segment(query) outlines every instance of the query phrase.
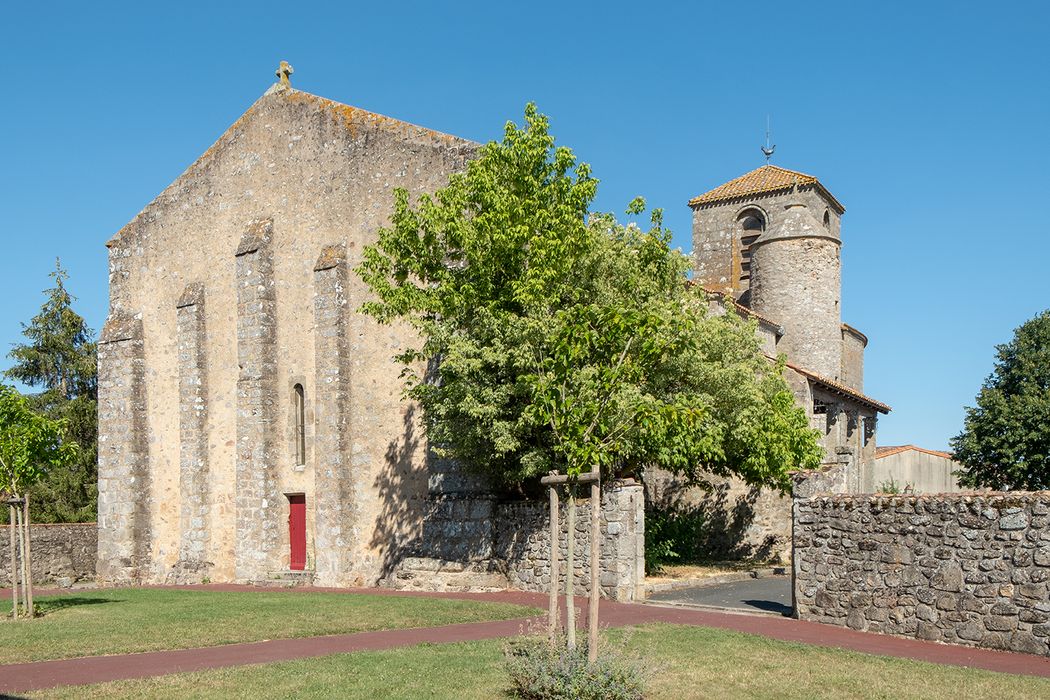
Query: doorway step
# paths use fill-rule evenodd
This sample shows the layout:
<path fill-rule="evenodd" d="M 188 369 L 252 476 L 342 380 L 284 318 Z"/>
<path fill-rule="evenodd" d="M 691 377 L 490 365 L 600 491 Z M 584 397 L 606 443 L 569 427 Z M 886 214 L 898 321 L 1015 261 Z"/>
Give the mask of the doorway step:
<path fill-rule="evenodd" d="M 312 585 L 314 578 L 314 572 L 310 570 L 286 570 L 280 571 L 269 572 L 265 578 L 252 581 L 252 585 L 260 587 L 273 587 L 280 588 L 287 587 L 308 586 Z"/>
<path fill-rule="evenodd" d="M 401 563 L 400 567 L 383 582 L 385 586 L 399 590 L 416 590 L 432 592 L 493 592 L 507 590 L 509 586 L 509 581 L 505 573 L 491 560 L 461 562 L 425 557 L 406 557 Z"/>

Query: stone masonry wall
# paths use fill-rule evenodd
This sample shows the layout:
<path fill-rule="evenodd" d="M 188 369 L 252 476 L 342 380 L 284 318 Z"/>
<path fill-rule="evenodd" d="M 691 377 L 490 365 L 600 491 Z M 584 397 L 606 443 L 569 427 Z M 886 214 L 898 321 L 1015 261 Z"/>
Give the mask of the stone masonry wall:
<path fill-rule="evenodd" d="M 863 390 L 863 378 L 864 354 L 867 342 L 866 338 L 853 328 L 843 325 L 842 330 L 842 352 L 840 381 L 861 393 Z"/>
<path fill-rule="evenodd" d="M 602 529 L 600 585 L 604 594 L 615 600 L 626 601 L 643 598 L 644 574 L 644 496 L 642 486 L 631 480 L 624 480 L 602 490 Z M 506 565 L 510 586 L 524 590 L 541 591 L 550 590 L 550 549 L 548 504 L 536 501 L 499 504 L 496 511 L 496 554 Z M 590 527 L 590 508 L 588 498 L 578 500 L 575 537 L 574 585 L 581 596 L 589 593 Z M 564 590 L 564 570 L 567 547 L 567 531 L 564 500 L 559 512 L 562 525 L 559 542 L 562 571 L 559 587 Z"/>
<path fill-rule="evenodd" d="M 1026 493 L 960 494 L 928 496 L 819 496 L 794 503 L 794 588 L 796 613 L 800 619 L 922 639 L 1044 655 L 1050 654 L 1050 601 L 1047 594 L 1050 577 L 1050 492 Z"/>
<path fill-rule="evenodd" d="M 36 584 L 51 584 L 68 585 L 80 581 L 90 581 L 95 579 L 98 542 L 98 528 L 96 523 L 81 523 L 61 524 L 31 524 L 32 577 Z M 10 561 L 8 525 L 0 527 L 0 562 L 6 563 Z M 0 586 L 10 586 L 10 565 L 0 566 Z"/>
<path fill-rule="evenodd" d="M 841 372 L 842 336 L 840 313 L 840 275 L 839 242 L 828 237 L 819 237 L 816 233 L 811 237 L 776 239 L 753 247 L 751 269 L 750 306 L 757 312 L 780 323 L 786 331 L 777 344 L 778 352 L 785 353 L 790 361 L 832 380 L 838 379 Z"/>
<path fill-rule="evenodd" d="M 749 486 L 743 480 L 704 473 L 702 485 L 693 485 L 687 478 L 659 469 L 646 469 L 645 480 L 650 510 L 664 516 L 701 523 L 699 540 L 686 545 L 708 557 L 724 559 L 748 559 L 760 561 L 786 562 L 790 560 L 791 544 L 791 498 L 774 489 Z"/>

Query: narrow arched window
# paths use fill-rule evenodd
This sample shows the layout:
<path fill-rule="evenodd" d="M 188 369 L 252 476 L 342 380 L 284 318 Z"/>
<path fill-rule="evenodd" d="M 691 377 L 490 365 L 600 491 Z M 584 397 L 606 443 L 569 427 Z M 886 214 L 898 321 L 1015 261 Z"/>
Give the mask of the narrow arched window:
<path fill-rule="evenodd" d="M 295 465 L 300 466 L 305 465 L 306 461 L 306 442 L 305 419 L 305 398 L 304 389 L 301 384 L 295 384 L 294 389 L 293 405 L 295 429 L 294 435 Z"/>
<path fill-rule="evenodd" d="M 831 226 L 830 214 L 828 210 L 825 210 L 823 217 L 823 223 L 826 229 L 830 230 Z"/>
<path fill-rule="evenodd" d="M 741 265 L 740 280 L 745 281 L 750 280 L 751 246 L 766 228 L 765 218 L 759 210 L 749 209 L 741 213 L 738 218 L 740 254 Z"/>

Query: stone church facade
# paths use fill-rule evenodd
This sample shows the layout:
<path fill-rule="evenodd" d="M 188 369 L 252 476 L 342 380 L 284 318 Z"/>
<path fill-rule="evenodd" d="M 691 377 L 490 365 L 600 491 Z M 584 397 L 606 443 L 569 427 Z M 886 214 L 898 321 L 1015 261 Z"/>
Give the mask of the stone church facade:
<path fill-rule="evenodd" d="M 357 311 L 366 289 L 351 271 L 391 209 L 391 188 L 404 186 L 414 195 L 439 188 L 475 151 L 472 143 L 275 84 L 183 174 L 108 242 L 110 265 L 110 310 L 99 344 L 99 577 L 105 581 L 259 580 L 288 568 L 290 504 L 304 497 L 306 538 L 311 544 L 306 565 L 322 585 L 374 584 L 382 575 L 396 544 L 417 531 L 428 482 L 415 414 L 402 401 L 398 367 L 389 360 L 401 346 L 405 329 L 378 325 Z"/>
<path fill-rule="evenodd" d="M 546 515 L 537 504 L 505 503 L 466 476 L 428 455 L 415 409 L 403 401 L 399 367 L 390 360 L 409 338 L 407 327 L 378 324 L 358 311 L 367 289 L 352 271 L 392 211 L 392 188 L 405 187 L 412 196 L 435 190 L 474 155 L 478 144 L 294 90 L 284 80 L 270 89 L 190 167 L 109 241 L 110 309 L 99 342 L 99 503 L 98 578 L 106 583 L 286 580 L 297 572 L 319 586 L 375 585 L 543 588 L 550 579 Z M 697 281 L 708 291 L 715 312 L 733 311 L 755 318 L 767 354 L 787 353 L 790 383 L 824 441 L 831 467 L 847 467 L 874 454 L 875 418 L 889 408 L 862 394 L 864 336 L 839 320 L 839 218 L 844 210 L 815 178 L 767 166 L 693 200 Z M 603 498 L 602 587 L 616 599 L 639 597 L 644 581 L 644 506 L 642 485 L 629 481 L 610 483 Z M 773 505 L 756 509 L 786 528 L 782 499 L 759 493 Z M 583 561 L 589 553 L 581 538 L 576 550 Z"/>

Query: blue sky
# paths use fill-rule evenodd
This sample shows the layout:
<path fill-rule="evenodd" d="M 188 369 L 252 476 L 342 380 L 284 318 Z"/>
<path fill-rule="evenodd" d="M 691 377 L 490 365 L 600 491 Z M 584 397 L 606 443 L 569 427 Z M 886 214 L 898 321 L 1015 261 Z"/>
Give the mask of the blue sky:
<path fill-rule="evenodd" d="M 0 258 L 0 346 L 7 348 L 39 306 L 56 255 L 69 270 L 79 309 L 97 330 L 105 319 L 107 288 L 105 241 L 191 163 L 270 85 L 279 59 L 293 63 L 297 88 L 478 141 L 495 139 L 530 99 L 551 117 L 553 133 L 593 167 L 601 182 L 597 208 L 619 212 L 638 193 L 662 208 L 682 250 L 691 250 L 688 199 L 760 165 L 766 113 L 772 114 L 778 165 L 817 175 L 848 209 L 843 222 L 843 319 L 869 335 L 864 391 L 896 409 L 880 423 L 879 444 L 913 443 L 944 449 L 992 365 L 995 344 L 1008 341 L 1014 328 L 1050 305 L 1050 241 L 1045 220 L 1050 182 L 1046 153 L 1050 120 L 1050 3 L 999 2 L 774 3 L 355 3 L 263 2 L 239 3 L 17 3 L 5 9 L 0 178 L 0 229 L 6 254 Z"/>

